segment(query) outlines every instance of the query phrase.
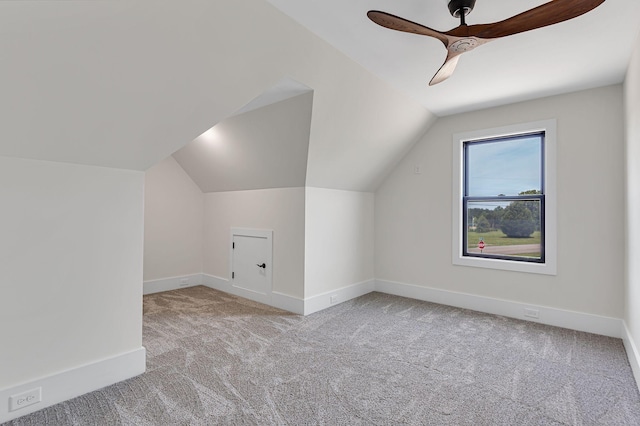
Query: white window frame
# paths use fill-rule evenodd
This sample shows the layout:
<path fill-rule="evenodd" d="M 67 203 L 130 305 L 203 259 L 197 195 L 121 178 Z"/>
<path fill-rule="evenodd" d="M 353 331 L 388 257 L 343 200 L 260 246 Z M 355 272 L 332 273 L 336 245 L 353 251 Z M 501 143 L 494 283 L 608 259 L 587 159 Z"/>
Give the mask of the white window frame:
<path fill-rule="evenodd" d="M 452 249 L 452 261 L 454 265 L 466 266 L 551 275 L 557 275 L 557 225 L 556 202 L 556 162 L 557 124 L 555 119 L 518 124 L 502 127 L 453 134 L 453 162 Z M 536 132 L 545 132 L 544 165 L 545 199 L 545 263 L 537 263 L 463 256 L 463 187 L 464 157 L 463 153 L 464 143 L 472 141 L 506 137 Z"/>

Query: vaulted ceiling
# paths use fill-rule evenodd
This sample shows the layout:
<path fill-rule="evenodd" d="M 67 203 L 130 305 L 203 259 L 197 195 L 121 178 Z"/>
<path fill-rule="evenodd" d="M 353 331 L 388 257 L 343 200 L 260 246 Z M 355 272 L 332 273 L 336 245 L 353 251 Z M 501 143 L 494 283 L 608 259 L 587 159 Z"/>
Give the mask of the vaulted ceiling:
<path fill-rule="evenodd" d="M 173 154 L 176 160 L 203 192 L 211 192 L 275 188 L 302 187 L 306 186 L 306 176 L 313 96 L 313 92 L 303 86 L 296 90 L 293 82 L 287 79 L 267 91 L 242 108 L 239 112 L 219 123 Z"/>
<path fill-rule="evenodd" d="M 445 55 L 441 43 L 377 27 L 365 18 L 367 9 L 383 9 L 443 30 L 456 25 L 446 10 L 446 0 L 351 1 L 263 0 L 101 1 L 0 2 L 0 118 L 0 155 L 128 169 L 145 170 L 235 114 L 285 78 L 307 87 L 313 92 L 307 154 L 306 186 L 371 191 L 435 120 L 437 115 L 622 81 L 632 45 L 638 33 L 640 3 L 635 0 L 610 0 L 594 11 L 572 22 L 494 42 L 464 56 L 453 79 L 431 89 L 425 85 Z M 544 2 L 540 0 L 479 0 L 473 14 L 473 22 L 491 22 Z"/>
<path fill-rule="evenodd" d="M 546 96 L 619 83 L 623 81 L 632 49 L 640 31 L 640 0 L 608 0 L 588 13 L 566 22 L 495 40 L 463 55 L 452 78 L 431 88 L 428 82 L 445 60 L 446 52 L 442 43 L 433 38 L 390 30 L 374 24 L 366 16 L 367 10 L 381 10 L 441 31 L 446 31 L 458 26 L 460 21 L 451 16 L 447 7 L 448 0 L 327 0 L 321 1 L 299 0 L 267 0 L 376 75 L 440 116 Z M 474 9 L 466 18 L 468 25 L 497 22 L 546 3 L 551 0 L 477 0 Z"/>
<path fill-rule="evenodd" d="M 307 185 L 341 189 L 372 190 L 382 176 L 426 130 L 436 117 L 421 105 L 397 91 L 264 0 L 185 0 L 178 2 L 143 0 L 134 2 L 106 1 L 43 2 L 39 1 L 0 2 L 0 92 L 3 96 L 0 105 L 0 155 L 140 170 L 147 169 L 236 112 L 286 76 L 313 90 L 313 107 L 308 150 Z"/>

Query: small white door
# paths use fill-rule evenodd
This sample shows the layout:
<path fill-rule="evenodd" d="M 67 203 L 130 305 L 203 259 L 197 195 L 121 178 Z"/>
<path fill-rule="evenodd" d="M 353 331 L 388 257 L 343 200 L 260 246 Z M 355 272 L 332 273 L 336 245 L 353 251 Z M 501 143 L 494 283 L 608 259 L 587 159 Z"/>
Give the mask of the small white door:
<path fill-rule="evenodd" d="M 232 276 L 232 285 L 237 289 L 251 293 L 244 296 L 262 302 L 269 302 L 271 293 L 271 273 L 272 269 L 271 260 L 271 253 L 272 249 L 271 240 L 271 231 L 253 230 L 235 230 L 232 234 L 232 260 L 231 264 Z"/>

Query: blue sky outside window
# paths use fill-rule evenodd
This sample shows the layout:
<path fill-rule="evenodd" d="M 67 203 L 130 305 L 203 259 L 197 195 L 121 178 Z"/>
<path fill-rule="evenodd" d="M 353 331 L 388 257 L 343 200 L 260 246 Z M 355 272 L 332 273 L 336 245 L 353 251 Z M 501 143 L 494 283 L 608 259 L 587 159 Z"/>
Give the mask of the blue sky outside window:
<path fill-rule="evenodd" d="M 467 196 L 480 197 L 493 197 L 501 195 L 512 196 L 528 190 L 542 190 L 541 168 L 542 162 L 542 135 L 537 134 L 505 139 L 497 141 L 467 143 Z"/>
<path fill-rule="evenodd" d="M 465 164 L 463 208 L 464 213 L 463 234 L 463 255 L 532 262 L 544 263 L 544 187 L 543 154 L 544 132 L 539 133 L 518 135 L 485 140 L 477 140 L 464 143 L 464 158 Z"/>

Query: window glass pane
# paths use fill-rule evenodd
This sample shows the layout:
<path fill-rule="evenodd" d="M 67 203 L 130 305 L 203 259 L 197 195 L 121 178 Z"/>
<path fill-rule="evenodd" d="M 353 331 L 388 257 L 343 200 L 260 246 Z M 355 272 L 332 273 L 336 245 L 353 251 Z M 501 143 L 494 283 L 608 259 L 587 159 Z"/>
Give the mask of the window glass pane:
<path fill-rule="evenodd" d="M 520 201 L 491 202 L 483 201 L 468 201 L 466 214 L 467 226 L 466 232 L 467 242 L 467 253 L 472 254 L 495 255 L 499 257 L 515 257 L 533 260 L 540 260 L 542 256 L 541 227 L 541 200 L 524 200 Z"/>
<path fill-rule="evenodd" d="M 542 135 L 531 135 L 523 137 L 504 139 L 498 141 L 482 142 L 466 142 L 467 189 L 466 196 L 485 196 L 516 195 L 528 191 L 542 191 Z"/>

